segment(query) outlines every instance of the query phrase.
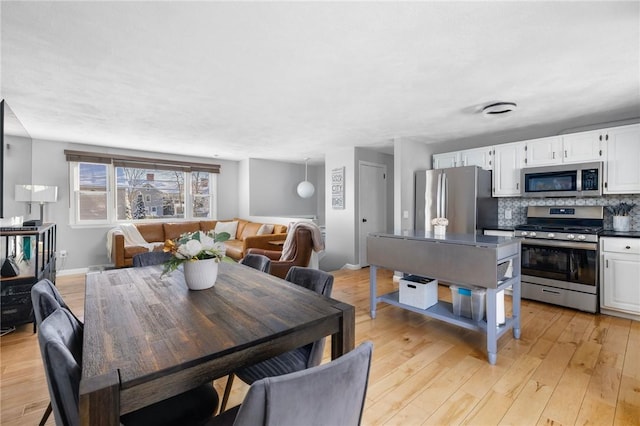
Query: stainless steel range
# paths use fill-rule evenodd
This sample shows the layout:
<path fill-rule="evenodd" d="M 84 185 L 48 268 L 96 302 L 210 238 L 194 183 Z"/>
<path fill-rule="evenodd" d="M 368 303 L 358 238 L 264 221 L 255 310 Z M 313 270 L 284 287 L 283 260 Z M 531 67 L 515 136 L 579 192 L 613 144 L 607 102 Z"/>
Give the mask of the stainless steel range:
<path fill-rule="evenodd" d="M 529 206 L 527 213 L 527 223 L 516 227 L 515 235 L 522 238 L 522 297 L 577 309 L 594 313 L 598 311 L 598 235 L 603 229 L 604 210 L 602 206 L 544 206 Z"/>

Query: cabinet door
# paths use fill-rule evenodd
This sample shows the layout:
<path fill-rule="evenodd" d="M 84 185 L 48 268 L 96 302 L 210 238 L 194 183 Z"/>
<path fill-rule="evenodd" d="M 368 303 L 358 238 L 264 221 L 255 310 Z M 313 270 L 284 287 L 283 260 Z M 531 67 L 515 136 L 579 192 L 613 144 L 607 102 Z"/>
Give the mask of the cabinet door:
<path fill-rule="evenodd" d="M 632 254 L 604 253 L 603 258 L 603 271 L 604 269 L 602 288 L 602 306 L 611 309 L 640 314 L 640 285 L 638 278 L 640 275 L 640 256 Z"/>
<path fill-rule="evenodd" d="M 481 148 L 466 150 L 460 152 L 460 160 L 461 166 L 468 166 L 475 165 L 487 170 L 492 170 L 492 156 L 491 152 L 493 147 L 484 147 Z"/>
<path fill-rule="evenodd" d="M 605 148 L 606 154 L 605 168 L 604 193 L 612 194 L 631 193 L 640 193 L 640 125 L 635 125 L 609 129 L 607 135 Z"/>
<path fill-rule="evenodd" d="M 573 163 L 597 161 L 602 160 L 602 143 L 606 137 L 603 131 L 589 131 L 566 135 L 562 136 L 562 159 L 564 163 Z"/>
<path fill-rule="evenodd" d="M 497 197 L 508 196 L 520 196 L 520 171 L 524 164 L 524 142 L 513 143 L 494 146 L 493 165 L 493 171 L 492 175 L 493 183 L 493 196 Z"/>
<path fill-rule="evenodd" d="M 451 153 L 435 154 L 433 156 L 433 169 L 438 169 L 455 167 L 459 166 L 459 152 L 449 152 Z"/>
<path fill-rule="evenodd" d="M 562 139 L 559 137 L 550 137 L 531 140 L 525 142 L 525 167 L 530 167 L 548 165 L 554 165 L 561 164 L 563 155 L 562 148 Z"/>

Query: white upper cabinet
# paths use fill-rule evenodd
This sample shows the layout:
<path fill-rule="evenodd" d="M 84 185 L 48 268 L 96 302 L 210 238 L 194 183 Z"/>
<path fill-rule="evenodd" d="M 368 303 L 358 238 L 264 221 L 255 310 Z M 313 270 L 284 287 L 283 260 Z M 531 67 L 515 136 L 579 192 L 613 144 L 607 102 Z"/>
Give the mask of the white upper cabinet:
<path fill-rule="evenodd" d="M 449 152 L 451 153 L 435 154 L 431 157 L 433 162 L 432 167 L 434 169 L 441 169 L 446 168 L 457 167 L 460 161 L 460 157 L 459 152 Z"/>
<path fill-rule="evenodd" d="M 605 131 L 597 130 L 564 135 L 562 137 L 562 162 L 567 163 L 577 163 L 599 161 L 603 161 L 603 145 L 606 141 L 606 135 Z"/>
<path fill-rule="evenodd" d="M 640 124 L 625 126 L 608 129 L 605 135 L 606 142 L 605 155 L 605 170 L 604 193 L 613 194 L 636 193 L 640 193 Z"/>
<path fill-rule="evenodd" d="M 532 167 L 561 164 L 562 160 L 562 139 L 559 137 L 548 137 L 546 138 L 535 139 L 525 141 L 525 167 Z"/>
<path fill-rule="evenodd" d="M 432 155 L 433 169 L 438 169 L 476 165 L 484 169 L 491 170 L 492 166 L 492 157 L 491 153 L 493 147 L 484 147 L 482 148 L 472 149 Z"/>
<path fill-rule="evenodd" d="M 492 192 L 494 197 L 520 196 L 520 171 L 524 164 L 524 150 L 525 142 L 518 142 L 514 143 L 503 144 L 494 146 L 493 153 L 493 174 L 492 172 L 493 185 Z"/>
<path fill-rule="evenodd" d="M 460 166 L 470 166 L 475 165 L 487 170 L 492 170 L 492 147 L 482 147 L 484 148 L 479 148 L 460 151 Z"/>

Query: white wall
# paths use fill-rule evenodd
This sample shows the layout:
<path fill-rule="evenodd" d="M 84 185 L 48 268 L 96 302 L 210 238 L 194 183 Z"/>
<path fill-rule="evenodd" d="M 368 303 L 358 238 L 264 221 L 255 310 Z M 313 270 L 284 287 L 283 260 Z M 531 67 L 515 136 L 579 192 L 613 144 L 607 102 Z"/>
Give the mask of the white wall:
<path fill-rule="evenodd" d="M 10 218 L 14 216 L 23 216 L 25 220 L 28 218 L 28 204 L 15 201 L 15 184 L 31 184 L 40 182 L 32 182 L 32 169 L 31 165 L 32 149 L 32 143 L 31 139 L 8 135 L 5 135 L 3 183 L 4 187 L 3 198 L 3 208 L 4 218 Z M 33 205 L 34 218 L 38 218 L 39 214 L 39 208 Z"/>
<path fill-rule="evenodd" d="M 415 171 L 431 169 L 432 146 L 423 143 L 407 140 L 394 140 L 394 163 L 395 167 L 394 192 L 394 232 L 401 232 L 404 230 L 410 230 L 414 228 L 415 190 L 415 179 L 414 175 Z M 405 212 L 409 215 L 406 219 L 404 216 Z"/>
<path fill-rule="evenodd" d="M 317 199 L 324 196 L 324 185 L 319 187 L 316 173 L 317 168 L 313 166 L 308 166 L 308 180 L 315 186 L 315 191 L 312 197 L 305 199 L 299 197 L 296 190 L 299 183 L 305 179 L 305 168 L 304 164 L 258 159 L 249 159 L 249 216 L 278 216 L 282 217 L 313 216 L 318 216 L 318 204 Z"/>
<path fill-rule="evenodd" d="M 140 156 L 202 162 L 203 158 L 184 157 L 180 156 L 109 148 L 43 140 L 34 140 L 32 154 L 33 182 L 38 184 L 57 185 L 59 189 L 59 199 L 57 203 L 45 205 L 45 220 L 51 222 L 56 222 L 58 228 L 57 239 L 57 250 L 65 249 L 69 254 L 64 264 L 58 261 L 58 269 L 77 269 L 91 266 L 108 264 L 106 245 L 106 233 L 112 226 L 108 225 L 99 227 L 70 227 L 69 222 L 70 196 L 69 191 L 69 169 L 64 153 L 65 149 L 121 154 L 125 155 Z M 238 162 L 214 159 L 210 162 L 221 165 L 221 172 L 218 176 L 218 192 L 217 207 L 218 218 L 229 218 L 238 216 Z"/>
<path fill-rule="evenodd" d="M 320 268 L 324 270 L 336 270 L 341 268 L 346 264 L 357 264 L 358 262 L 355 251 L 355 240 L 356 236 L 355 227 L 356 213 L 355 198 L 355 150 L 351 148 L 344 148 L 327 154 L 325 158 L 325 182 L 331 182 L 331 169 L 345 167 L 344 186 L 345 208 L 341 210 L 331 208 L 331 190 L 325 191 L 326 218 L 326 229 L 325 254 L 320 263 Z"/>

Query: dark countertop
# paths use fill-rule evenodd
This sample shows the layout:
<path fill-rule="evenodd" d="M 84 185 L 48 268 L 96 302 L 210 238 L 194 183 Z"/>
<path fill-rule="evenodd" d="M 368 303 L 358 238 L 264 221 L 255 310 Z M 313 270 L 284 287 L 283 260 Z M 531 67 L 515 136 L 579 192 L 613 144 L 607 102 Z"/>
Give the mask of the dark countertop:
<path fill-rule="evenodd" d="M 632 238 L 640 238 L 640 231 L 636 231 L 622 232 L 611 230 L 604 230 L 603 232 L 598 235 L 601 237 L 611 237 Z"/>

